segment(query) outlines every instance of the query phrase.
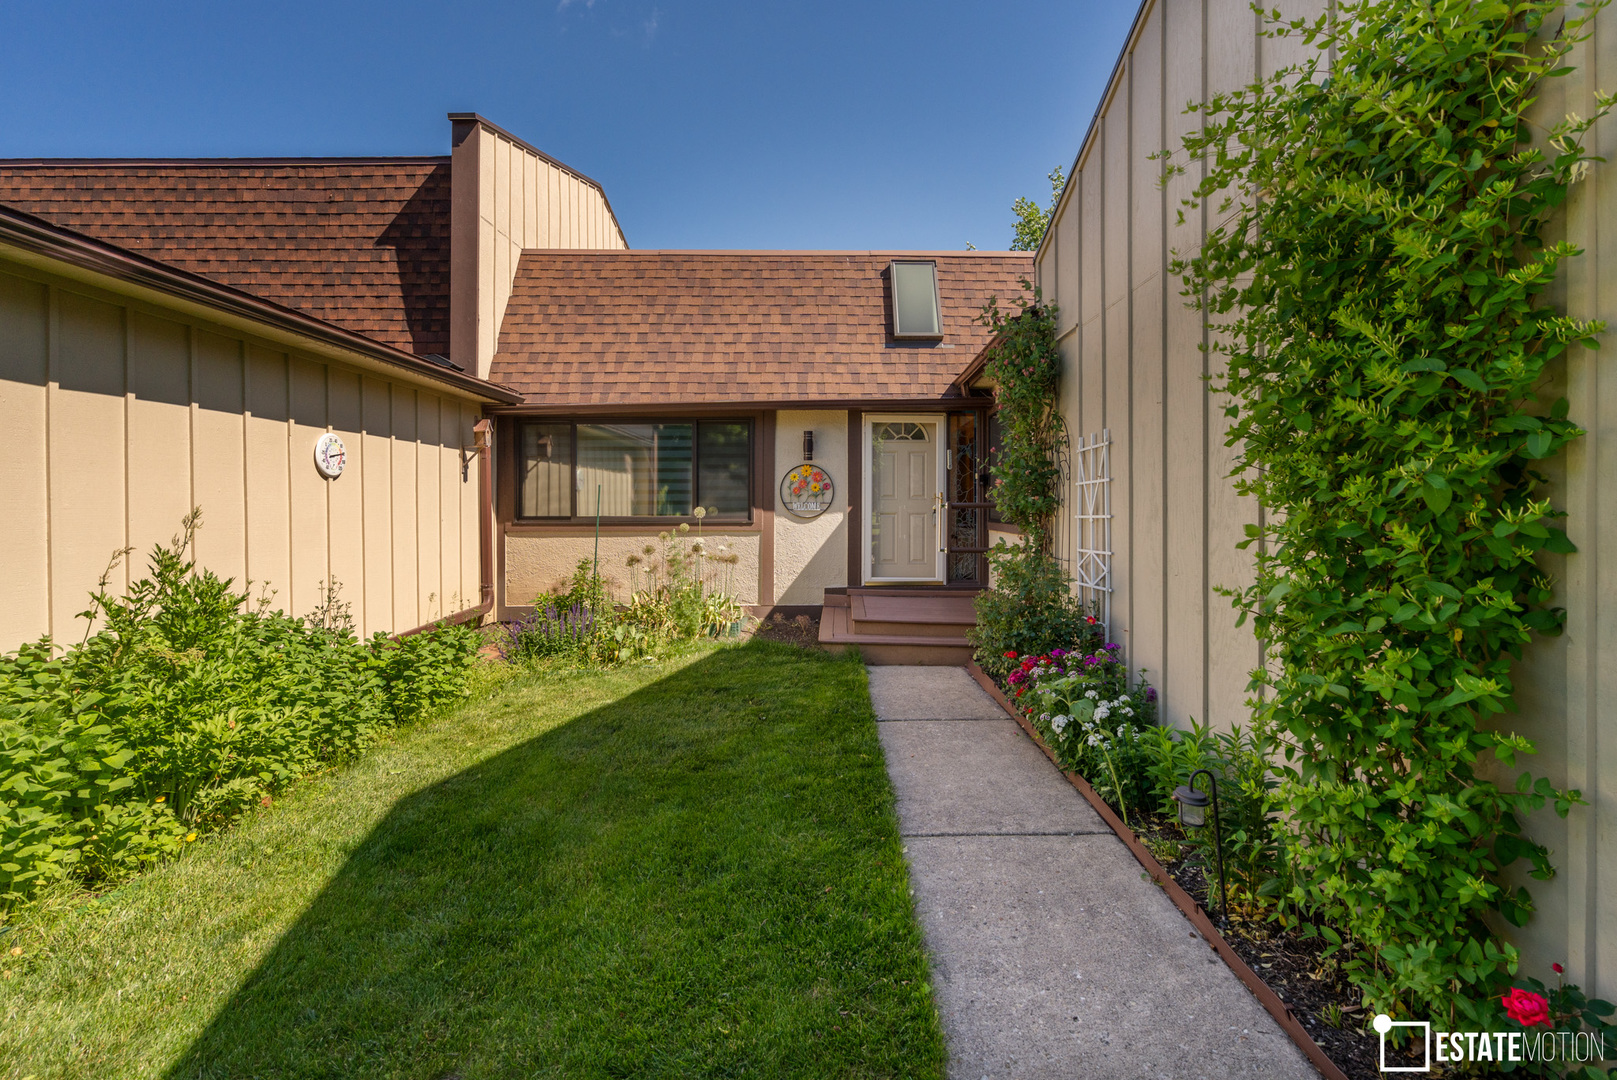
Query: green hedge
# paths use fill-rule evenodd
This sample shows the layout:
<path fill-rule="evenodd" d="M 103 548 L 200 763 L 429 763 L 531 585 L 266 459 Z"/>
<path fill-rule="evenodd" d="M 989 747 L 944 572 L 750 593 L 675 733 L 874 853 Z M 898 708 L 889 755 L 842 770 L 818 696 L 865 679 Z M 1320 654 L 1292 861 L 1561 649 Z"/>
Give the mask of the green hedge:
<path fill-rule="evenodd" d="M 152 552 L 150 574 L 120 599 L 98 590 L 86 615 L 99 629 L 62 654 L 46 639 L 0 658 L 0 910 L 15 905 L 49 882 L 73 877 L 86 884 L 112 882 L 174 855 L 200 834 L 224 826 L 302 774 L 361 751 L 388 729 L 462 695 L 479 640 L 473 630 L 458 626 L 393 641 L 379 634 L 368 641 L 359 640 L 339 607 L 327 606 L 322 626 L 269 611 L 232 589 L 232 582 L 196 568 L 187 553 L 199 518 L 193 513 L 175 544 Z"/>
<path fill-rule="evenodd" d="M 1267 652 L 1254 677 L 1256 723 L 1282 747 L 1287 859 L 1296 877 L 1288 899 L 1315 920 L 1373 1010 L 1485 1027 L 1519 957 L 1497 927 L 1529 920 L 1534 904 L 1519 878 L 1553 876 L 1549 850 L 1527 832 L 1530 816 L 1548 806 L 1564 816 L 1582 797 L 1517 767 L 1535 718 L 1517 716 L 1512 668 L 1537 636 L 1560 632 L 1549 558 L 1574 551 L 1551 503 L 1547 461 L 1581 434 L 1555 390 L 1554 362 L 1571 346 L 1593 347 L 1603 325 L 1562 317 L 1545 291 L 1578 248 L 1556 238 L 1549 221 L 1590 165 L 1580 140 L 1613 101 L 1600 94 L 1591 118 L 1529 120 L 1546 80 L 1561 76 L 1595 6 L 1567 10 L 1548 0 L 1345 0 L 1325 19 L 1267 26 L 1313 47 L 1304 63 L 1194 107 L 1204 126 L 1185 140 L 1186 157 L 1206 170 L 1189 207 L 1217 220 L 1199 251 L 1176 264 L 1192 300 L 1208 314 L 1237 462 L 1235 487 L 1267 512 L 1246 543 L 1257 544 L 1255 582 L 1235 597 Z"/>

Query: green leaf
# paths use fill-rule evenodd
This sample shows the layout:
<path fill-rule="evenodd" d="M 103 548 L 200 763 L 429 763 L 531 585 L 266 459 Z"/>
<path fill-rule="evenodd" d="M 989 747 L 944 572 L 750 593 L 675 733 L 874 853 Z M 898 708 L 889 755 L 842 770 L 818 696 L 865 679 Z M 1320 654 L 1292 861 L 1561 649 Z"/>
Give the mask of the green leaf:
<path fill-rule="evenodd" d="M 1544 545 L 1545 550 L 1558 554 L 1569 554 L 1574 553 L 1578 550 L 1564 531 L 1553 527 L 1547 527 L 1548 537 Z"/>
<path fill-rule="evenodd" d="M 1452 492 L 1446 479 L 1440 473 L 1428 472 L 1423 478 L 1422 496 L 1430 509 L 1435 513 L 1440 514 L 1449 506 L 1452 498 Z"/>
<path fill-rule="evenodd" d="M 1454 368 L 1449 370 L 1448 374 L 1465 387 L 1479 393 L 1485 393 L 1489 389 L 1487 384 L 1480 375 L 1468 368 Z"/>
<path fill-rule="evenodd" d="M 1535 459 L 1545 457 L 1549 452 L 1553 437 L 1551 431 L 1540 429 L 1529 434 L 1525 442 L 1525 449 L 1528 456 Z"/>

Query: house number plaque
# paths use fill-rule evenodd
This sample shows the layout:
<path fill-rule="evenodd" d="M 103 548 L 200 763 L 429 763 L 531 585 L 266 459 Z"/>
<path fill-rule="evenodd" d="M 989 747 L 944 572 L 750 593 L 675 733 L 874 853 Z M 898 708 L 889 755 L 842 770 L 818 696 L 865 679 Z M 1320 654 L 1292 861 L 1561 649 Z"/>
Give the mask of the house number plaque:
<path fill-rule="evenodd" d="M 780 495 L 783 507 L 795 516 L 803 518 L 816 518 L 830 507 L 833 499 L 833 483 L 829 474 L 821 467 L 810 463 L 804 463 L 789 471 L 781 482 Z"/>

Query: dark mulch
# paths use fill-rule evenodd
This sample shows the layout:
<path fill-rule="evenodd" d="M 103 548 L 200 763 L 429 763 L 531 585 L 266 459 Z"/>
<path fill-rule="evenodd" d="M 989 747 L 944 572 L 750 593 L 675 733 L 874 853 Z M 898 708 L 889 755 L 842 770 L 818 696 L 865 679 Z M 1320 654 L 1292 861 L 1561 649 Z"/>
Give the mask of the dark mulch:
<path fill-rule="evenodd" d="M 1320 955 L 1326 944 L 1321 938 L 1306 939 L 1298 929 L 1289 929 L 1272 920 L 1243 918 L 1239 911 L 1227 921 L 1212 918 L 1235 953 L 1285 1002 L 1322 1050 L 1353 1080 L 1380 1080 L 1378 1035 L 1368 1028 L 1372 1015 L 1362 1008 L 1360 994 L 1343 978 L 1332 961 Z M 1178 858 L 1163 858 L 1163 849 L 1184 839 L 1176 822 L 1156 817 L 1145 823 L 1136 818 L 1131 823 L 1175 881 L 1207 912 L 1211 893 L 1216 904 L 1216 870 L 1204 866 L 1199 855 L 1187 850 Z M 1388 1047 L 1389 1064 L 1421 1064 L 1421 1058 Z"/>
<path fill-rule="evenodd" d="M 784 643 L 806 648 L 819 649 L 819 621 L 817 617 L 806 615 L 789 617 L 777 612 L 768 619 L 761 622 L 752 634 L 757 639 Z"/>

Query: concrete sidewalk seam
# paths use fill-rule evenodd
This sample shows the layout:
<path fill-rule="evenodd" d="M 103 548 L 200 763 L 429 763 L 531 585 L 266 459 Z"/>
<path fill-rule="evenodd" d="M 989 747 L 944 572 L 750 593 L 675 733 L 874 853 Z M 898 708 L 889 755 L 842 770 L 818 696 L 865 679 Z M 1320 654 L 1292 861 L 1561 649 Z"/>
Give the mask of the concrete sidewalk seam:
<path fill-rule="evenodd" d="M 939 832 L 901 833 L 901 838 L 908 839 L 978 837 L 1047 837 L 1074 838 L 1090 836 L 1116 837 L 1109 829 L 1105 831 L 1069 831 L 1055 832 L 1047 831 Z"/>
<path fill-rule="evenodd" d="M 984 717 L 910 717 L 887 719 L 877 717 L 877 724 L 894 723 L 996 723 L 1010 718 L 1001 716 L 992 718 Z"/>

